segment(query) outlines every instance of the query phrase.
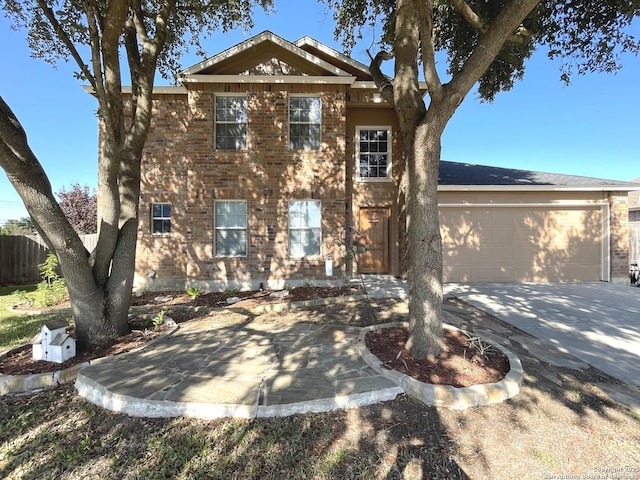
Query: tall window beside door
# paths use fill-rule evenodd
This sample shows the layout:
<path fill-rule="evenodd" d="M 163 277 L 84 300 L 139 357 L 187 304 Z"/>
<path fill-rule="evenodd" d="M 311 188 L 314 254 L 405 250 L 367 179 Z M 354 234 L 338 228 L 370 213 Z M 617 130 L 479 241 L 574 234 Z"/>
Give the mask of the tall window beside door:
<path fill-rule="evenodd" d="M 391 152 L 391 127 L 356 127 L 356 177 L 358 181 L 391 181 L 391 161 L 392 157 Z"/>

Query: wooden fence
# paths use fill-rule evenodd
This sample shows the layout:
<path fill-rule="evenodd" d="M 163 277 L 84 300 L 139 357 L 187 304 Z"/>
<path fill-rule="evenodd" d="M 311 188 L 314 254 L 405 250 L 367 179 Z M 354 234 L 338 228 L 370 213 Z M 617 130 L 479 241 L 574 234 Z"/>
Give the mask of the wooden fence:
<path fill-rule="evenodd" d="M 18 236 L 0 235 L 0 285 L 22 284 L 41 281 L 41 279 L 38 269 L 38 265 L 44 262 L 49 252 L 49 250 L 44 241 L 39 235 L 22 235 Z M 97 242 L 97 234 L 79 236 L 86 248 L 90 251 L 94 248 Z"/>

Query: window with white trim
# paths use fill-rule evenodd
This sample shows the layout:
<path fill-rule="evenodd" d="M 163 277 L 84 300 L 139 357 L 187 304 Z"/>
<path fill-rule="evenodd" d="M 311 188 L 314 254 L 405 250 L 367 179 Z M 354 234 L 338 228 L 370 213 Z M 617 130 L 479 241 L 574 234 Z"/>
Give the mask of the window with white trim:
<path fill-rule="evenodd" d="M 320 97 L 306 96 L 291 96 L 289 99 L 289 148 L 293 150 L 319 150 L 321 145 L 321 101 Z"/>
<path fill-rule="evenodd" d="M 169 234 L 171 231 L 171 203 L 152 203 L 151 208 L 151 222 L 152 234 Z"/>
<path fill-rule="evenodd" d="M 356 146 L 356 159 L 357 157 L 356 174 L 357 180 L 362 181 L 387 181 L 391 180 L 391 127 L 356 127 L 356 134 L 357 139 Z"/>
<path fill-rule="evenodd" d="M 215 148 L 223 150 L 246 150 L 247 146 L 247 98 L 243 96 L 216 95 L 215 100 Z"/>
<path fill-rule="evenodd" d="M 321 256 L 321 201 L 308 200 L 306 201 L 289 201 L 288 221 L 289 235 L 289 254 L 293 257 Z"/>
<path fill-rule="evenodd" d="M 233 200 L 231 201 L 215 201 L 214 218 L 215 231 L 214 246 L 215 256 L 228 257 L 247 256 L 247 201 Z"/>

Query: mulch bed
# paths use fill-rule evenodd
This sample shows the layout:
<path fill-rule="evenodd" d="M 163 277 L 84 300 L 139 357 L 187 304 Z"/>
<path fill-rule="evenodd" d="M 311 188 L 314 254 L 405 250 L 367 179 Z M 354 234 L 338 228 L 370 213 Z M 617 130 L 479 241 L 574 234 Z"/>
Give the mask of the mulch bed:
<path fill-rule="evenodd" d="M 393 327 L 373 331 L 368 333 L 366 339 L 366 344 L 370 352 L 375 355 L 386 365 L 417 380 L 425 383 L 463 387 L 481 384 L 494 383 L 502 380 L 509 371 L 510 367 L 508 359 L 502 352 L 492 348 L 483 355 L 475 348 L 469 344 L 469 338 L 460 330 L 444 329 L 443 333 L 444 349 L 439 356 L 431 360 L 427 359 L 421 360 L 414 359 L 405 347 L 408 336 L 408 327 Z"/>

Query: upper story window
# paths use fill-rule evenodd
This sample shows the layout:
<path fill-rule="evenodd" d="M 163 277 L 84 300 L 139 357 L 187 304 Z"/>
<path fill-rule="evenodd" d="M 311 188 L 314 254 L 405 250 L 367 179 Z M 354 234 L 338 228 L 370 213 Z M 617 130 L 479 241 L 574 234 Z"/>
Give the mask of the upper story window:
<path fill-rule="evenodd" d="M 357 143 L 356 148 L 357 168 L 357 180 L 362 181 L 386 181 L 391 180 L 391 127 L 359 127 L 356 129 Z"/>
<path fill-rule="evenodd" d="M 215 97 L 215 148 L 225 150 L 245 150 L 247 147 L 247 99 L 243 96 L 235 96 L 219 95 Z"/>
<path fill-rule="evenodd" d="M 153 203 L 151 210 L 151 222 L 152 234 L 169 234 L 171 231 L 171 204 L 167 203 Z"/>
<path fill-rule="evenodd" d="M 320 256 L 321 252 L 321 201 L 289 201 L 288 223 L 289 231 L 289 254 L 294 257 Z"/>
<path fill-rule="evenodd" d="M 247 255 L 247 205 L 246 201 L 231 200 L 232 201 L 216 201 L 214 214 L 215 230 L 214 248 L 215 252 L 215 256 L 234 257 Z"/>
<path fill-rule="evenodd" d="M 320 97 L 306 96 L 291 96 L 289 100 L 289 148 L 295 150 L 319 150 L 321 145 L 321 101 Z"/>

